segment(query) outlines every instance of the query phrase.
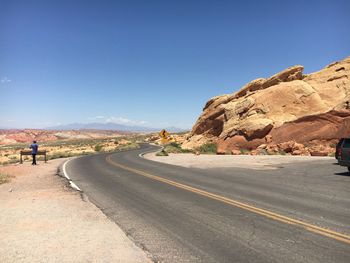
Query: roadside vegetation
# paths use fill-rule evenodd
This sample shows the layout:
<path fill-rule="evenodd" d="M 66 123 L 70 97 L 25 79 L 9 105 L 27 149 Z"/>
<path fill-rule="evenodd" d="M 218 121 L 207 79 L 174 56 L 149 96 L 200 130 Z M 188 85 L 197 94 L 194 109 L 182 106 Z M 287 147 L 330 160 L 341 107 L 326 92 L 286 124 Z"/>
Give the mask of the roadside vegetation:
<path fill-rule="evenodd" d="M 335 157 L 335 152 L 331 152 L 333 153 L 328 154 L 328 157 Z"/>
<path fill-rule="evenodd" d="M 169 156 L 169 155 L 164 149 L 156 153 L 156 156 Z"/>
<path fill-rule="evenodd" d="M 245 148 L 241 148 L 240 151 L 241 154 L 244 155 L 250 154 L 250 150 Z M 266 153 L 267 155 L 267 152 Z"/>
<path fill-rule="evenodd" d="M 128 136 L 122 136 L 113 138 L 85 139 L 63 140 L 54 141 L 42 143 L 39 142 L 39 150 L 47 150 L 47 160 L 70 157 L 105 152 L 111 152 L 120 151 L 139 148 L 139 144 L 145 141 L 146 136 L 142 135 L 132 135 Z M 17 143 L 19 144 L 6 145 L 0 146 L 0 165 L 10 164 L 19 162 L 20 154 L 20 150 L 29 150 L 29 143 Z M 23 156 L 23 160 L 27 161 L 31 160 L 31 156 Z M 37 161 L 44 161 L 44 156 L 37 156 Z"/>
<path fill-rule="evenodd" d="M 202 145 L 201 145 L 199 149 L 199 152 L 205 154 L 216 154 L 217 152 L 217 145 L 213 143 L 207 143 Z"/>
<path fill-rule="evenodd" d="M 2 173 L 0 173 L 0 184 L 2 184 L 10 182 L 11 175 L 10 177 L 9 175 Z"/>
<path fill-rule="evenodd" d="M 183 149 L 182 149 L 180 144 L 175 142 L 171 142 L 170 144 L 164 146 L 164 151 L 166 151 L 168 153 L 189 153 L 193 152 L 191 150 Z"/>
<path fill-rule="evenodd" d="M 209 143 L 201 145 L 199 148 L 194 150 L 184 149 L 181 146 L 181 144 L 174 142 L 173 142 L 164 146 L 164 149 L 156 154 L 158 156 L 167 156 L 171 153 L 176 153 L 174 154 L 181 153 L 192 153 L 211 154 L 216 154 L 217 152 L 217 145 L 213 143 Z"/>

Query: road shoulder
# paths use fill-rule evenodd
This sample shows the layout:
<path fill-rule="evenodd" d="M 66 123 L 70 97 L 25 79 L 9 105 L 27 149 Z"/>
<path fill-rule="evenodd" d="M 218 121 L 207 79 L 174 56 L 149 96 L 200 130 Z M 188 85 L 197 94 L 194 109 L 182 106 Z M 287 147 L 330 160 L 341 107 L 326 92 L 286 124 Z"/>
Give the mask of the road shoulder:
<path fill-rule="evenodd" d="M 116 224 L 109 220 L 97 207 L 87 200 L 83 200 L 80 193 L 70 188 L 66 179 L 57 176 L 57 168 L 65 159 L 57 159 L 46 163 L 41 163 L 37 166 L 31 166 L 28 162 L 21 165 L 12 165 L 0 167 L 0 172 L 15 176 L 10 183 L 0 184 L 0 209 L 1 213 L 0 222 L 0 262 L 151 262 L 145 252 L 135 245 Z"/>
<path fill-rule="evenodd" d="M 333 160 L 335 157 L 322 157 L 300 156 L 267 155 L 251 156 L 253 155 L 218 155 L 204 154 L 200 155 L 188 154 L 169 154 L 169 156 L 157 156 L 155 152 L 142 155 L 146 159 L 158 162 L 190 168 L 201 168 L 205 169 L 216 168 L 243 168 L 247 169 L 264 170 L 278 169 L 281 165 L 293 163 L 308 162 L 324 160 Z"/>

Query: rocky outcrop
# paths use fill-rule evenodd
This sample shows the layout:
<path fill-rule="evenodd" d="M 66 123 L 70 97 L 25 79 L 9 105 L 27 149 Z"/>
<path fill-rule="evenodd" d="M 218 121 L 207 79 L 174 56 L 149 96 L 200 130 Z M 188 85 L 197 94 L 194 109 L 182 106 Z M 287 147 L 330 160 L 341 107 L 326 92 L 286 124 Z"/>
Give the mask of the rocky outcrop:
<path fill-rule="evenodd" d="M 273 145 L 279 145 L 286 142 L 305 143 L 312 141 L 330 141 L 350 134 L 349 112 L 350 92 L 350 57 L 339 62 L 333 63 L 318 72 L 303 76 L 303 67 L 299 65 L 284 70 L 267 79 L 261 78 L 252 81 L 235 93 L 215 97 L 207 102 L 200 117 L 195 124 L 188 139 L 183 144 L 183 148 L 197 148 L 201 143 L 212 142 L 218 143 L 218 151 L 223 153 L 244 148 L 254 150 L 262 144 Z M 304 153 L 301 149 L 293 151 Z"/>
<path fill-rule="evenodd" d="M 299 65 L 291 67 L 290 67 L 278 73 L 267 79 L 261 78 L 252 81 L 246 85 L 239 91 L 235 94 L 235 98 L 238 98 L 259 90 L 265 89 L 278 84 L 282 82 L 287 82 L 295 80 L 301 80 L 303 77 L 303 71 L 304 67 Z"/>

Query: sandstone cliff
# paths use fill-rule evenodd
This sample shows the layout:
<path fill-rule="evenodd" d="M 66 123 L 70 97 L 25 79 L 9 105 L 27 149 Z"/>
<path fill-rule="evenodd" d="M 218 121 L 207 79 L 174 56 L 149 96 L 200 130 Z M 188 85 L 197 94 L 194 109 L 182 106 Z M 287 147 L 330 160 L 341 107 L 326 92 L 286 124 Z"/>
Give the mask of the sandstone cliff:
<path fill-rule="evenodd" d="M 236 93 L 214 97 L 207 102 L 200 117 L 195 124 L 187 141 L 183 144 L 183 148 L 194 148 L 206 142 L 214 142 L 218 144 L 218 152 L 222 153 L 236 151 L 243 148 L 252 150 L 262 148 L 287 142 L 316 144 L 322 141 L 334 142 L 337 138 L 350 136 L 350 112 L 349 108 L 350 94 L 350 56 L 341 61 L 333 63 L 318 72 L 306 75 L 303 74 L 303 66 L 298 65 L 286 69 L 266 79 L 260 78 L 249 82 Z"/>

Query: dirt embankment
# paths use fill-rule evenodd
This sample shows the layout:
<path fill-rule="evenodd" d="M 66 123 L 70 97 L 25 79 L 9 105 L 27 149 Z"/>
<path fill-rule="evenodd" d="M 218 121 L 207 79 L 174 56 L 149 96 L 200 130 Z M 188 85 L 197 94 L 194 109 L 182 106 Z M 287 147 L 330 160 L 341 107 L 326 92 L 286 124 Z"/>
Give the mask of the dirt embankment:
<path fill-rule="evenodd" d="M 31 166 L 28 162 L 21 165 L 12 165 L 0 167 L 0 173 L 12 175 L 11 181 L 0 185 L 0 209 L 1 213 L 0 222 L 0 262 L 6 263 L 11 262 L 150 262 L 146 254 L 132 243 L 117 225 L 109 220 L 100 210 L 87 200 L 82 200 L 80 193 L 69 188 L 65 179 L 56 175 L 58 166 L 66 159 L 50 160 L 47 164 L 41 162 L 36 166 Z"/>

